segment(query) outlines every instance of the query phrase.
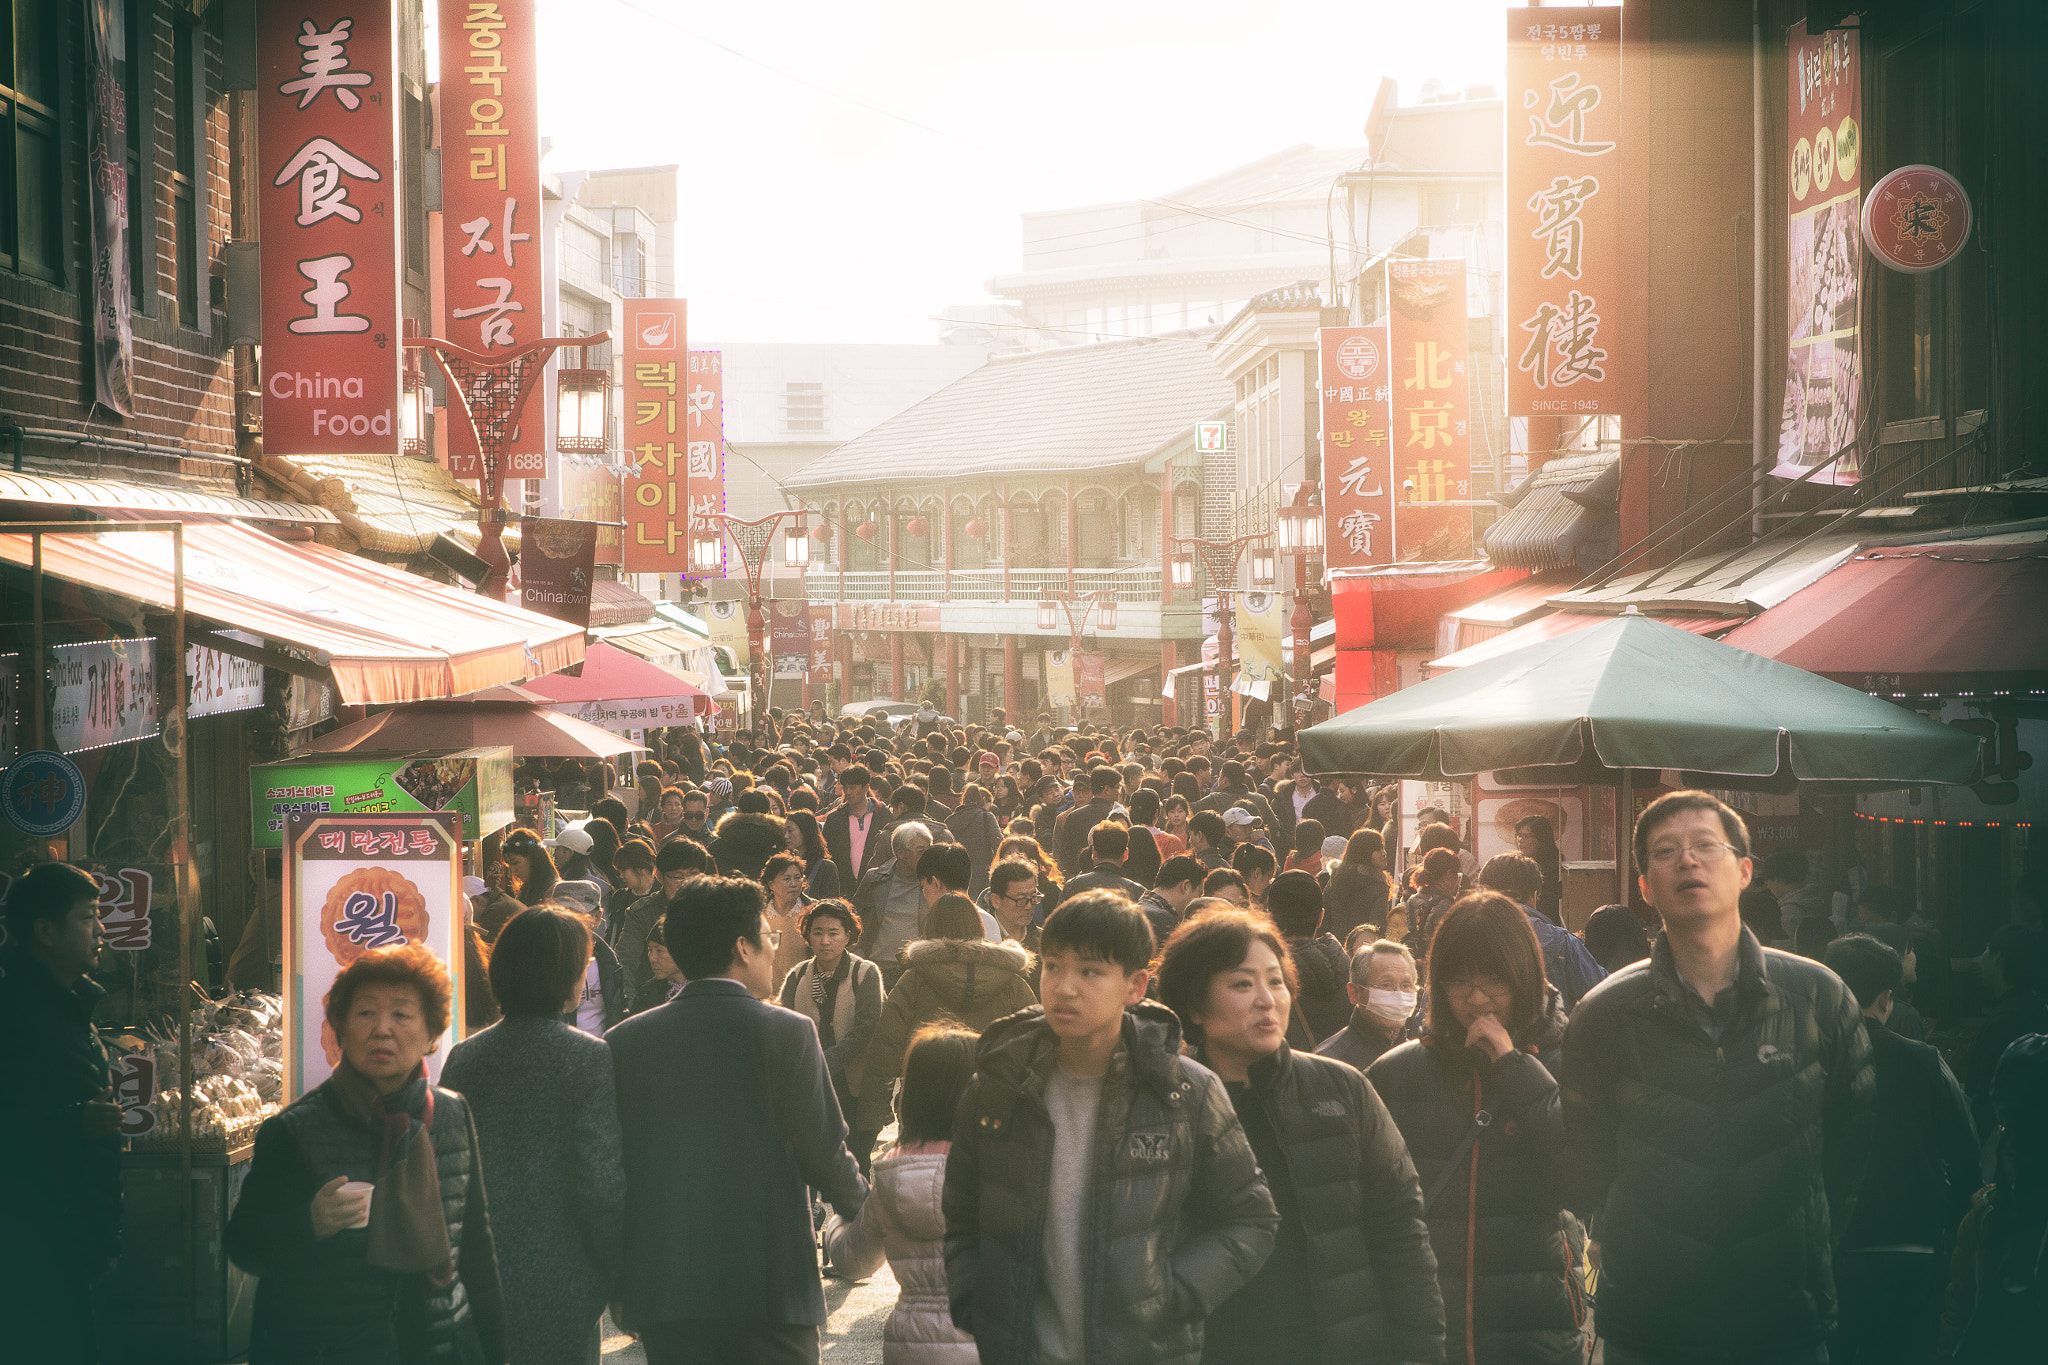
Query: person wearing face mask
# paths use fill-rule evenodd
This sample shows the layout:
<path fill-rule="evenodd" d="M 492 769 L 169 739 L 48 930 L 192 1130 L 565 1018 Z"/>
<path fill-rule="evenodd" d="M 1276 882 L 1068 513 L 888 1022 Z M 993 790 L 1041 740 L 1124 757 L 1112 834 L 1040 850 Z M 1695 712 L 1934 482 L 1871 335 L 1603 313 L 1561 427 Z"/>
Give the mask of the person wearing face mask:
<path fill-rule="evenodd" d="M 1585 1310 L 1575 1248 L 1581 1232 L 1565 1206 L 1564 1135 L 1558 1086 L 1550 1067 L 1558 1063 L 1565 1023 L 1558 991 L 1546 983 L 1537 937 L 1519 905 L 1496 892 L 1463 895 L 1443 916 L 1432 939 L 1429 961 L 1430 1004 L 1426 1037 L 1394 1047 L 1370 1066 L 1366 1074 L 1402 1131 L 1425 1191 L 1424 1207 L 1447 1315 L 1446 1359 L 1474 1365 L 1579 1365 L 1583 1360 Z"/>
<path fill-rule="evenodd" d="M 1362 1071 L 1399 1043 L 1420 1035 L 1423 1015 L 1419 1008 L 1418 973 L 1412 954 L 1404 944 L 1383 939 L 1361 946 L 1352 957 L 1347 992 L 1354 1008 L 1349 1023 L 1315 1049 L 1319 1055 L 1344 1062 Z"/>
<path fill-rule="evenodd" d="M 1353 1068 L 1290 1048 L 1285 1039 L 1296 986 L 1289 946 L 1269 919 L 1244 910 L 1219 909 L 1183 923 L 1168 940 L 1159 963 L 1158 998 L 1184 1022 L 1193 1055 L 1223 1080 L 1281 1216 L 1273 1253 L 1250 1282 L 1211 1311 L 1201 1359 L 1214 1365 L 1312 1365 L 1338 1360 L 1396 1364 L 1443 1360 L 1443 1306 L 1422 1213 L 1422 1192 L 1397 1127 L 1370 1085 Z"/>

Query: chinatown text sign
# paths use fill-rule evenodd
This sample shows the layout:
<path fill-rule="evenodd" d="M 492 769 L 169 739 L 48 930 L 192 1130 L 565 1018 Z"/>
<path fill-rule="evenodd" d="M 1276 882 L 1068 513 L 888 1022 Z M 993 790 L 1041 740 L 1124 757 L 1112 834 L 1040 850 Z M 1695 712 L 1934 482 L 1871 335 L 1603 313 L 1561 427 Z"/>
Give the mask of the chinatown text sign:
<path fill-rule="evenodd" d="M 775 677 L 800 679 L 808 672 L 811 656 L 811 622 L 808 602 L 777 600 L 766 603 L 769 615 L 770 651 L 773 660 Z"/>
<path fill-rule="evenodd" d="M 446 310 L 440 336 L 486 357 L 502 355 L 542 335 L 539 140 L 535 0 L 439 0 L 439 22 L 444 159 L 442 232 Z M 547 473 L 542 421 L 532 404 L 505 454 L 501 477 L 540 478 Z M 461 478 L 479 478 L 480 458 L 472 426 L 459 420 L 449 424 L 450 471 Z"/>
<path fill-rule="evenodd" d="M 688 490 L 688 362 L 685 301 L 678 299 L 628 299 L 623 301 L 623 371 L 622 411 L 630 471 L 623 496 L 626 527 L 623 568 L 630 573 L 683 573 L 689 569 L 690 552 Z"/>
<path fill-rule="evenodd" d="M 400 396 L 399 185 L 395 156 L 400 111 L 393 80 L 397 46 L 391 4 L 356 5 L 339 0 L 275 0 L 257 7 L 258 173 L 262 229 L 264 446 L 268 454 L 401 454 Z"/>
<path fill-rule="evenodd" d="M 1615 361 L 1637 349 L 1620 334 L 1623 252 L 1620 209 L 1622 14 L 1621 8 L 1508 9 L 1505 179 L 1508 351 L 1515 361 L 1508 371 L 1507 413 L 1513 416 L 1618 413 L 1621 379 Z"/>
<path fill-rule="evenodd" d="M 1389 442 L 1391 387 L 1386 325 L 1357 328 L 1323 328 L 1319 333 L 1321 388 L 1322 457 L 1325 483 L 1325 563 L 1330 570 L 1389 563 L 1395 558 L 1393 517 L 1396 480 L 1391 475 Z"/>
<path fill-rule="evenodd" d="M 1407 559 L 1433 562 L 1471 557 L 1472 509 L 1451 504 L 1471 498 L 1466 265 L 1462 259 L 1398 259 L 1387 262 L 1391 364 L 1392 462 L 1397 494 L 1396 544 Z"/>
<path fill-rule="evenodd" d="M 521 554 L 520 558 L 521 604 L 529 610 L 587 628 L 591 609 L 593 569 L 598 528 L 584 521 L 528 517 L 521 519 Z"/>
<path fill-rule="evenodd" d="M 1861 201 L 1860 45 L 1857 29 L 1836 29 L 1809 38 L 1802 21 L 1788 33 L 1788 363 L 1775 475 L 1795 479 L 1855 442 L 1862 403 L 1862 359 L 1860 347 Z M 1845 485 L 1859 481 L 1858 455 L 1850 454 L 1814 477 L 1818 481 Z"/>

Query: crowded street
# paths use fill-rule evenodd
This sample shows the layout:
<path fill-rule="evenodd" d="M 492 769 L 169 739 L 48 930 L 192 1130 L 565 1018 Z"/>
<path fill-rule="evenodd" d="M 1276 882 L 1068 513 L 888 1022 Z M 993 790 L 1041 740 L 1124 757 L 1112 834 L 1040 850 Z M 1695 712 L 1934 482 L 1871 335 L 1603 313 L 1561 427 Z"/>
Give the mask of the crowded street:
<path fill-rule="evenodd" d="M 568 0 L 2 0 L 0 184 L 0 1365 L 2019 1365 L 2048 1351 L 2048 404 L 2045 7 L 2036 0 L 1467 0 L 1001 6 Z"/>

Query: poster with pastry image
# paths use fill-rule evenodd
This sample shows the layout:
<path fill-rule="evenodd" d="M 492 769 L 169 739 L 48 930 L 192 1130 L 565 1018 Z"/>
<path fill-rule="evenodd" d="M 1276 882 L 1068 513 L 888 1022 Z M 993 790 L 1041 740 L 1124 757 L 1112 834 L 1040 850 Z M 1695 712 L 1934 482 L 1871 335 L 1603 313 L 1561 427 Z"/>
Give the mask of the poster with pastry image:
<path fill-rule="evenodd" d="M 329 992 L 340 973 L 368 951 L 422 943 L 448 967 L 456 987 L 449 1025 L 426 1064 L 435 1077 L 449 1048 L 459 1038 L 464 990 L 461 934 L 468 907 L 461 893 L 461 816 L 453 811 L 411 814 L 348 815 L 292 813 L 285 829 L 285 1086 L 287 1102 L 324 1082 L 340 1060 L 339 1044 L 325 1017 Z"/>

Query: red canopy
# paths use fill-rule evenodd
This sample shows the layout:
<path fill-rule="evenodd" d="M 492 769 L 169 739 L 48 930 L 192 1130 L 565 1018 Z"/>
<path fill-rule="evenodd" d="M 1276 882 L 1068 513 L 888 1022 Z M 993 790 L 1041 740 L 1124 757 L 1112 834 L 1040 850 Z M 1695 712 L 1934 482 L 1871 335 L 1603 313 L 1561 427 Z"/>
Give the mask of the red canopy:
<path fill-rule="evenodd" d="M 588 645 L 581 678 L 552 674 L 527 681 L 525 689 L 540 696 L 557 709 L 616 733 L 629 733 L 649 727 L 682 724 L 713 711 L 711 696 L 677 674 L 613 646 L 600 642 Z"/>

